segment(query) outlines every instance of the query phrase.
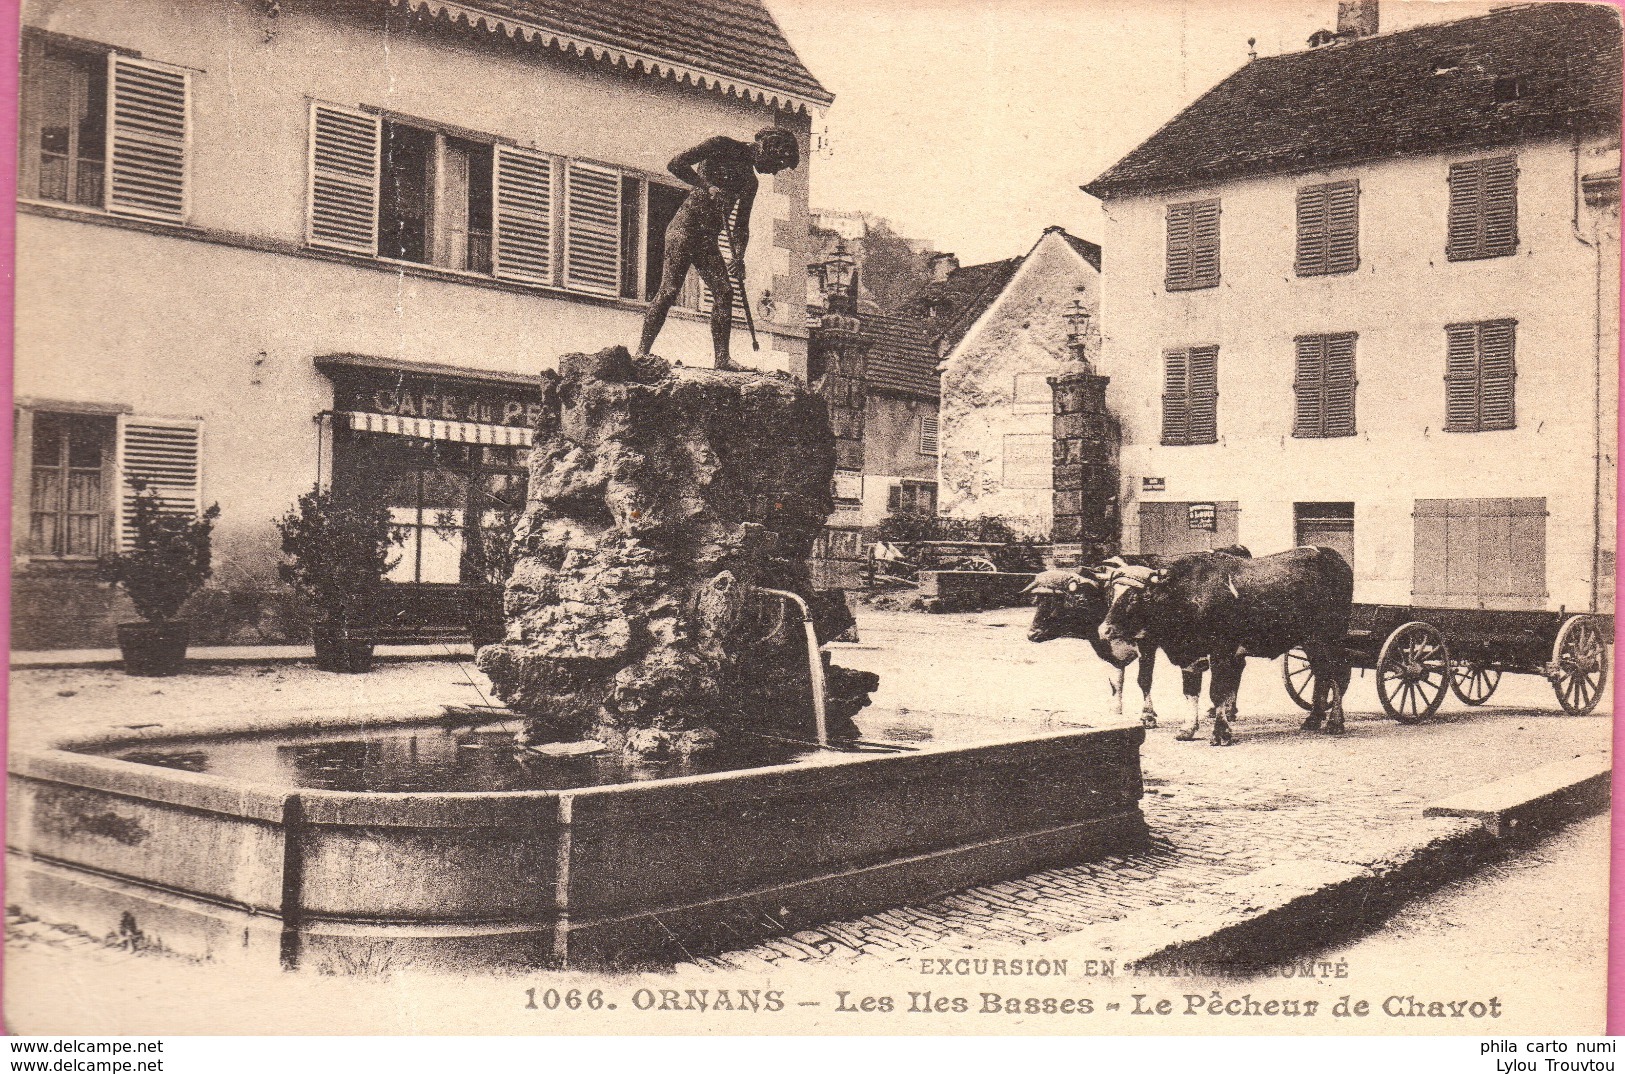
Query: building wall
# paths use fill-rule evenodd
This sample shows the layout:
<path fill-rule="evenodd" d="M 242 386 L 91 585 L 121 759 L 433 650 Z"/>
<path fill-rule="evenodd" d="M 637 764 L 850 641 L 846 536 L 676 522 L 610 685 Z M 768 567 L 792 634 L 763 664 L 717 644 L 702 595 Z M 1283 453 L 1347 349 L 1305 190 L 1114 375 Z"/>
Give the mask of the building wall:
<path fill-rule="evenodd" d="M 920 453 L 920 425 L 922 417 L 937 416 L 936 401 L 891 394 L 881 394 L 871 390 L 865 401 L 864 473 L 862 524 L 867 527 L 875 525 L 887 516 L 889 490 L 904 480 L 935 482 L 937 477 L 937 456 Z"/>
<path fill-rule="evenodd" d="M 113 404 L 143 415 L 203 418 L 203 503 L 220 502 L 214 587 L 225 589 L 271 586 L 278 557 L 272 520 L 317 479 L 318 413 L 332 405 L 331 385 L 311 364 L 318 355 L 345 352 L 526 374 L 555 366 L 559 354 L 637 342 L 644 303 L 572 296 L 419 266 L 305 251 L 309 100 L 373 107 L 655 175 L 675 153 L 717 133 L 748 140 L 763 125 L 788 125 L 805 139 L 807 119 L 653 79 L 617 76 L 512 44 L 392 29 L 387 40 L 378 19 L 309 2 L 283 3 L 281 17 L 268 21 L 260 4 L 227 0 L 178 6 L 158 0 L 30 4 L 23 24 L 138 52 L 149 59 L 191 68 L 190 218 L 186 227 L 136 224 L 69 207 L 25 205 L 18 221 L 15 392 L 20 398 Z M 772 286 L 779 324 L 758 324 L 763 350 L 753 353 L 742 329 L 732 341 L 735 360 L 770 369 L 805 368 L 806 149 L 801 169 L 762 179 L 746 266 L 753 296 Z M 699 315 L 674 310 L 656 349 L 691 365 L 710 364 L 709 323 Z M 45 564 L 18 564 L 38 582 Z"/>
<path fill-rule="evenodd" d="M 1005 436 L 1020 435 L 1048 438 L 1052 432 L 1052 414 L 1048 405 L 1016 408 L 1015 385 L 1019 373 L 1048 377 L 1062 371 L 1068 362 L 1066 310 L 1075 298 L 1091 311 L 1098 310 L 1101 275 L 1079 257 L 1057 233 L 1041 239 L 1001 296 L 946 359 L 942 371 L 941 435 L 939 510 L 944 515 L 965 518 L 1000 516 L 1016 519 L 1036 532 L 1048 533 L 1053 518 L 1051 481 L 1048 471 L 1031 487 L 1011 487 L 1005 480 Z M 1091 342 L 1099 338 L 1095 323 L 1091 323 Z"/>
<path fill-rule="evenodd" d="M 1519 244 L 1515 256 L 1452 263 L 1445 258 L 1448 165 L 1493 154 L 1470 152 L 1412 158 L 1297 176 L 1254 179 L 1162 197 L 1125 198 L 1107 203 L 1107 249 L 1114 253 L 1102 317 L 1108 328 L 1102 370 L 1112 376 L 1108 401 L 1123 424 L 1124 548 L 1137 550 L 1139 501 L 1239 502 L 1239 540 L 1260 555 L 1292 546 L 1294 502 L 1335 501 L 1355 503 L 1356 600 L 1409 604 L 1413 569 L 1412 509 L 1416 498 L 1546 497 L 1548 606 L 1587 607 L 1591 603 L 1593 543 L 1598 540 L 1612 565 L 1612 507 L 1605 502 L 1600 527 L 1594 495 L 1595 455 L 1602 452 L 1601 487 L 1614 487 L 1613 410 L 1616 389 L 1617 307 L 1597 301 L 1598 259 L 1575 236 L 1587 230 L 1587 208 L 1577 198 L 1577 176 L 1618 165 L 1618 141 L 1582 146 L 1552 140 L 1518 148 Z M 1516 430 L 1466 434 L 1443 432 L 1445 324 L 1516 317 Z M 1357 436 L 1321 440 L 1292 438 L 1294 337 L 1303 333 L 1357 331 Z M 1344 276 L 1299 278 L 1294 274 L 1294 194 L 1301 185 L 1350 177 L 1360 181 L 1360 267 Z M 1218 343 L 1218 444 L 1169 447 L 1160 445 L 1162 353 L 1165 348 Z M 1168 294 L 1163 287 L 1166 204 L 1221 196 L 1221 284 L 1208 290 Z M 1617 225 L 1603 240 L 1604 288 L 1611 288 L 1619 257 Z M 1163 478 L 1161 492 L 1142 492 L 1144 477 Z M 1599 308 L 1605 311 L 1600 369 L 1597 346 Z"/>

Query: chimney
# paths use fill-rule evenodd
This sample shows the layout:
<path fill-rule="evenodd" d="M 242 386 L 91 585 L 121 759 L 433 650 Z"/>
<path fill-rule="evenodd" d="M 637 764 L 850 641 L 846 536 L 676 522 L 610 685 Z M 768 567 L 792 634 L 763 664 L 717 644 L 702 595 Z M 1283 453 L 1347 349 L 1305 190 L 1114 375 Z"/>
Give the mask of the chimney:
<path fill-rule="evenodd" d="M 937 283 L 946 281 L 949 275 L 960 268 L 960 264 L 956 255 L 952 253 L 934 253 L 930 255 L 928 263 L 930 282 Z"/>
<path fill-rule="evenodd" d="M 1363 38 L 1378 34 L 1379 26 L 1378 0 L 1339 0 L 1338 7 L 1337 32 L 1338 36 L 1346 39 Z"/>

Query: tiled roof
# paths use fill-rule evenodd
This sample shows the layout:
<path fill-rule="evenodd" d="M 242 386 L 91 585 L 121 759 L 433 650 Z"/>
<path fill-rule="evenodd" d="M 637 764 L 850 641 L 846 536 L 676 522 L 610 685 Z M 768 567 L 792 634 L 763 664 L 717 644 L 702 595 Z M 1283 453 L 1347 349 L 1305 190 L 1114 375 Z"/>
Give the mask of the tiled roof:
<path fill-rule="evenodd" d="M 1098 198 L 1171 190 L 1242 176 L 1303 171 L 1403 154 L 1509 144 L 1540 137 L 1619 129 L 1621 114 L 1621 27 L 1618 12 L 1599 4 L 1539 3 L 1468 19 L 1338 43 L 1318 49 L 1253 60 L 1215 87 L 1083 189 Z"/>
<path fill-rule="evenodd" d="M 800 101 L 828 104 L 834 97 L 808 71 L 761 0 L 387 0 L 393 4 L 448 20 L 547 44 L 555 48 L 701 84 L 757 99 L 771 99 L 757 90 L 781 91 Z"/>
<path fill-rule="evenodd" d="M 866 377 L 870 387 L 934 400 L 939 397 L 938 357 L 932 342 L 932 324 L 919 318 L 904 315 L 866 314 L 861 319 L 863 333 L 875 338 L 867 354 Z"/>
<path fill-rule="evenodd" d="M 1018 256 L 1006 260 L 961 267 L 953 271 L 946 280 L 927 284 L 911 305 L 923 315 L 934 310 L 936 315 L 928 322 L 935 338 L 945 349 L 952 349 L 993 302 L 1012 278 L 1025 258 Z"/>
<path fill-rule="evenodd" d="M 1073 249 L 1098 272 L 1102 267 L 1102 249 L 1098 244 L 1079 238 L 1060 228 L 1055 228 L 1062 238 Z"/>

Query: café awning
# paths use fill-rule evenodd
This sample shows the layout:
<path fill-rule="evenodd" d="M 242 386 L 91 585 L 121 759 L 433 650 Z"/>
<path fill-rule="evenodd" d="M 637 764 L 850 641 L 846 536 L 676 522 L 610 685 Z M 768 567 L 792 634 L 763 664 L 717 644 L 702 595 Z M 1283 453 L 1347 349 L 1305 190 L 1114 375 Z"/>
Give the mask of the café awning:
<path fill-rule="evenodd" d="M 534 432 L 526 427 L 443 420 L 359 411 L 339 411 L 338 415 L 352 431 L 389 434 L 426 439 L 498 446 L 531 446 Z"/>

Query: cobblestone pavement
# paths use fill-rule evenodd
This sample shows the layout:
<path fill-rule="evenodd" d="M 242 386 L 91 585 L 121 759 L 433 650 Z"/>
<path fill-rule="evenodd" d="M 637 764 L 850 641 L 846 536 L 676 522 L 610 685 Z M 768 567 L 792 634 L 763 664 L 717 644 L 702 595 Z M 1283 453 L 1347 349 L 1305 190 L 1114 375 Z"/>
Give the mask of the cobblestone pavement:
<path fill-rule="evenodd" d="M 1601 715 L 1578 719 L 1562 716 L 1544 680 L 1508 675 L 1492 704 L 1473 711 L 1449 699 L 1433 720 L 1406 728 L 1381 715 L 1370 675 L 1356 677 L 1347 697 L 1349 733 L 1337 738 L 1297 730 L 1303 715 L 1283 694 L 1278 663 L 1250 661 L 1234 747 L 1174 741 L 1175 729 L 1188 717 L 1175 672 L 1165 671 L 1153 692 L 1162 726 L 1149 732 L 1142 757 L 1147 793 L 1141 805 L 1154 838 L 1146 850 L 971 889 L 931 901 L 812 928 L 692 963 L 693 970 L 778 967 L 791 963 L 909 962 L 916 956 L 974 948 L 978 955 L 1018 955 L 1040 941 L 1079 937 L 1137 910 L 1208 897 L 1227 880 L 1283 861 L 1318 859 L 1373 865 L 1385 863 L 1467 822 L 1421 817 L 1425 803 L 1556 759 L 1608 750 L 1611 720 Z M 1097 722 L 1107 703 L 1106 670 L 1081 642 L 1063 641 L 1035 647 L 1024 639 L 1027 612 L 1011 611 L 940 617 L 885 615 L 860 616 L 864 646 L 836 654 L 836 662 L 881 673 L 877 702 L 1003 713 L 1013 719 L 1039 712 Z M 1140 700 L 1131 680 L 1126 709 L 1133 719 Z"/>

